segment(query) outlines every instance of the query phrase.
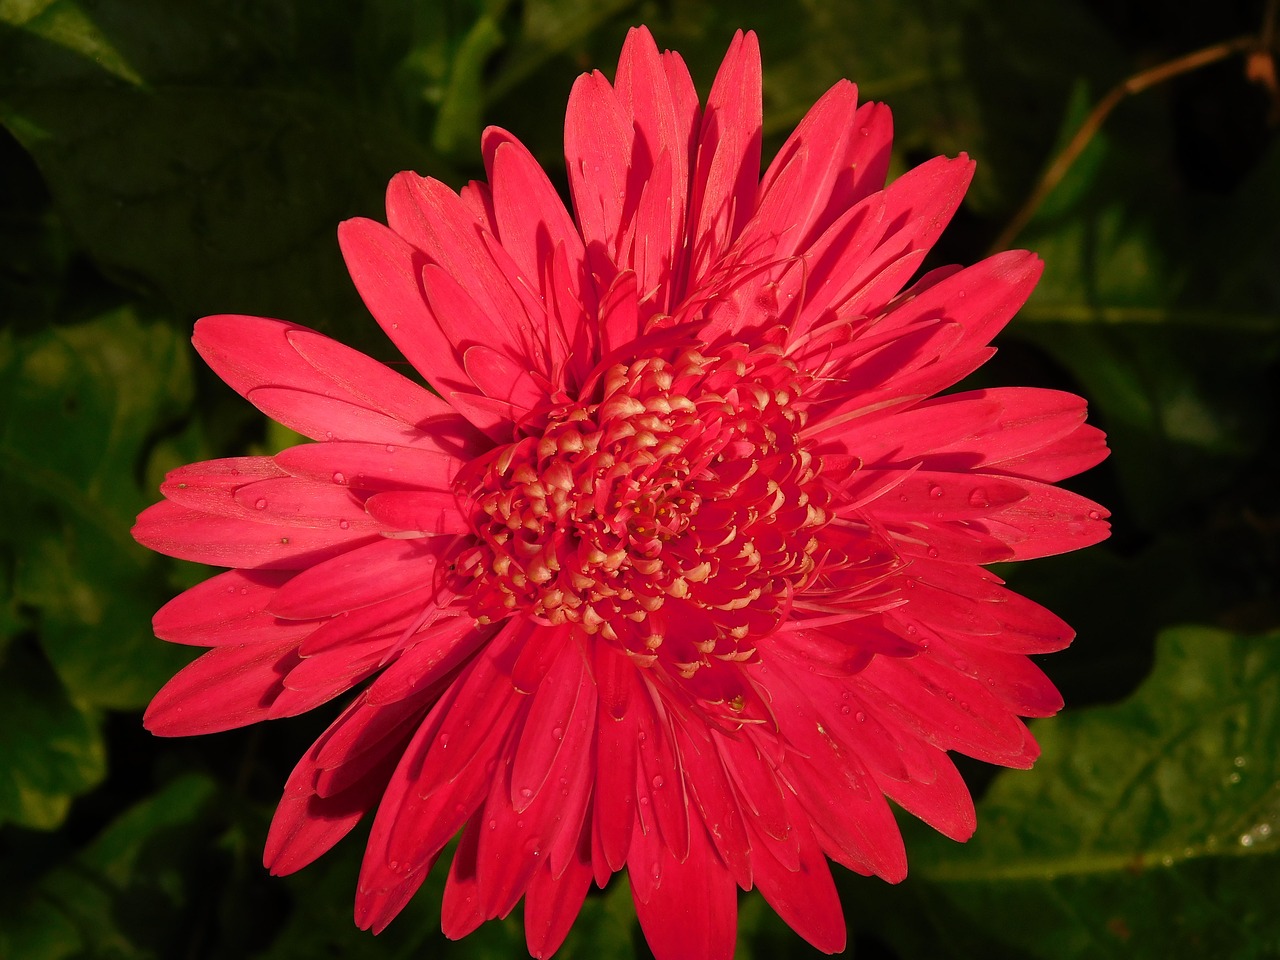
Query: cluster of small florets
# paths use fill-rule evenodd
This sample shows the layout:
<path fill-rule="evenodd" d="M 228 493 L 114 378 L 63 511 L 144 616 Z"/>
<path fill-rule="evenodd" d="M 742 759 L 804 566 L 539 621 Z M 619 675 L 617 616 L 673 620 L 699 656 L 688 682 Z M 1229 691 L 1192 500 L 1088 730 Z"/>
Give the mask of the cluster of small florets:
<path fill-rule="evenodd" d="M 828 521 L 827 495 L 815 462 L 798 437 L 804 419 L 795 402 L 802 388 L 793 368 L 773 354 L 751 356 L 739 345 L 730 345 L 710 358 L 694 348 L 614 366 L 603 375 L 598 401 L 563 404 L 550 411 L 539 435 L 518 438 L 463 474 L 459 488 L 471 502 L 478 543 L 459 558 L 458 572 L 469 579 L 474 614 L 485 623 L 519 613 L 553 624 L 573 623 L 620 645 L 644 665 L 657 659 L 665 638 L 663 607 L 697 608 L 708 626 L 692 651 L 667 651 L 676 670 L 687 675 L 708 657 L 743 661 L 755 655 L 749 638 L 775 628 L 778 617 L 761 617 L 761 597 L 774 596 L 780 609 L 789 587 L 797 588 L 814 569 L 815 531 Z"/>

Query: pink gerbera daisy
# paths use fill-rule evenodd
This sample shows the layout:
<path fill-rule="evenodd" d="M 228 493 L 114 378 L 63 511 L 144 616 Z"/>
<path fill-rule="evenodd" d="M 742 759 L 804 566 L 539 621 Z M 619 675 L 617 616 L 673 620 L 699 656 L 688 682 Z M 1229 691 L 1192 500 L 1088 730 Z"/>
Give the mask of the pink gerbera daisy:
<path fill-rule="evenodd" d="M 145 722 L 158 735 L 202 734 L 298 713 L 358 691 L 290 775 L 267 840 L 266 863 L 276 874 L 299 870 L 376 809 L 356 896 L 357 923 L 381 931 L 413 895 L 448 842 L 461 830 L 444 893 L 443 931 L 456 938 L 523 902 L 528 948 L 537 957 L 555 952 L 594 883 L 626 870 L 643 931 L 658 958 L 732 955 L 738 890 L 755 888 L 798 933 L 825 952 L 843 949 L 846 930 L 827 858 L 859 873 L 900 881 L 907 862 L 888 798 L 948 836 L 963 841 L 975 829 L 973 803 L 947 752 L 1028 768 L 1038 751 L 1021 718 L 1054 714 L 1062 700 L 1027 655 L 1062 649 L 1073 634 L 1057 617 L 1007 589 L 982 565 L 1074 550 L 1108 535 L 1103 508 L 1050 484 L 1099 462 L 1107 452 L 1079 397 L 1040 388 L 989 389 L 938 396 L 992 355 L 989 342 L 1027 298 L 1041 270 L 1036 256 L 1018 251 L 912 278 L 963 196 L 974 166 L 967 158 L 931 160 L 884 187 L 891 137 L 890 113 L 841 81 L 814 106 L 760 180 L 761 72 L 755 35 L 736 35 L 702 109 L 684 63 L 639 28 L 628 35 L 613 84 L 598 72 L 580 78 L 571 92 L 564 138 L 573 216 L 531 154 L 506 131 L 488 129 L 481 144 L 489 180 L 460 190 L 405 172 L 389 184 L 386 225 L 356 218 L 338 228 L 345 261 L 368 308 L 429 388 L 309 329 L 277 320 L 225 315 L 199 321 L 193 342 L 216 373 L 267 415 L 314 440 L 272 456 L 214 460 L 174 470 L 133 532 L 140 543 L 175 557 L 232 568 L 170 601 L 153 621 L 161 639 L 211 648 L 156 695 Z"/>

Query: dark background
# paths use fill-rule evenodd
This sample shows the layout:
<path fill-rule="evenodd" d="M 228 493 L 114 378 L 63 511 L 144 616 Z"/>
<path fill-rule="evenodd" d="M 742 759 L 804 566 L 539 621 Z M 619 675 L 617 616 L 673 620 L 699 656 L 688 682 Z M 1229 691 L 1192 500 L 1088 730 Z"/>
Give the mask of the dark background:
<path fill-rule="evenodd" d="M 1124 0 L 774 0 L 738 4 L 708 0 L 379 0 L 357 4 L 278 0 L 0 0 L 0 621 L 0 958 L 92 958 L 523 957 L 518 914 L 453 945 L 439 936 L 439 876 L 380 938 L 356 931 L 349 916 L 362 842 L 358 833 L 297 877 L 269 879 L 259 864 L 266 825 L 289 768 L 334 712 L 188 741 L 157 741 L 141 730 L 140 709 L 191 653 L 152 638 L 150 614 L 207 571 L 157 558 L 132 543 L 127 530 L 167 469 L 199 458 L 275 450 L 292 442 L 196 363 L 187 341 L 195 317 L 220 311 L 279 316 L 316 327 L 391 362 L 398 360 L 355 298 L 333 235 L 346 216 L 382 216 L 381 191 L 392 173 L 409 168 L 459 185 L 479 170 L 479 130 L 494 122 L 521 136 L 561 185 L 563 108 L 574 76 L 596 66 L 611 75 L 627 26 L 649 23 L 660 46 L 682 51 L 704 95 L 735 27 L 756 28 L 764 54 L 767 157 L 821 93 L 843 75 L 893 107 L 897 137 L 893 175 L 934 154 L 968 151 L 980 165 L 966 204 L 939 246 L 935 262 L 978 260 L 1013 219 L 1049 162 L 1114 83 L 1189 53 L 1263 30 L 1265 2 Z M 1074 647 L 1043 663 L 1068 700 L 1062 715 L 1034 726 L 1045 755 L 1030 774 L 964 767 L 981 799 L 978 836 L 963 847 L 904 822 L 913 875 L 898 888 L 838 871 L 855 957 L 1264 957 L 1280 955 L 1280 755 L 1280 461 L 1276 395 L 1280 302 L 1280 98 L 1235 53 L 1122 101 L 1015 241 L 1046 258 L 1046 276 L 976 383 L 1058 386 L 1086 395 L 1114 456 L 1073 486 L 1113 509 L 1114 538 L 1090 551 L 999 572 L 1078 628 Z M 562 956 L 646 957 L 622 878 L 590 898 Z M 742 897 L 739 957 L 803 956 L 811 953 L 754 894 Z"/>

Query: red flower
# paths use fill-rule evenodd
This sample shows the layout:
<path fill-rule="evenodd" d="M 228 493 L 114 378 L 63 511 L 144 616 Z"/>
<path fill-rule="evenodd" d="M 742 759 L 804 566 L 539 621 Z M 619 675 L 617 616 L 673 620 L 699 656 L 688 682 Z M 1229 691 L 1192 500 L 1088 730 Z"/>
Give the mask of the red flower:
<path fill-rule="evenodd" d="M 1050 484 L 1099 462 L 1107 453 L 1079 398 L 1050 390 L 1003 388 L 937 396 L 991 356 L 989 342 L 1030 294 L 1041 267 L 1021 251 L 911 279 L 961 200 L 974 167 L 968 158 L 931 160 L 884 188 L 891 136 L 889 112 L 841 81 L 812 109 L 760 181 L 761 71 L 755 35 L 736 35 L 702 110 L 683 62 L 640 29 L 629 34 L 613 85 L 597 72 L 574 84 L 565 128 L 572 218 L 532 156 L 506 131 L 488 129 L 482 143 L 489 180 L 460 191 L 404 172 L 388 188 L 388 226 L 358 218 L 339 227 L 346 263 L 371 313 L 437 395 L 375 361 L 298 325 L 237 315 L 202 319 L 193 342 L 213 369 L 264 413 L 315 440 L 276 455 L 204 462 L 174 471 L 134 531 L 140 543 L 176 557 L 233 568 L 169 602 L 154 619 L 160 638 L 213 648 L 174 678 L 152 702 L 145 723 L 158 735 L 206 733 L 306 711 L 357 687 L 358 693 L 290 775 L 267 842 L 266 864 L 284 874 L 310 863 L 376 807 L 356 900 L 357 923 L 380 931 L 405 906 L 450 838 L 462 830 L 443 899 L 444 933 L 457 938 L 523 900 L 529 951 L 543 957 L 560 945 L 590 886 L 626 868 L 641 925 L 657 957 L 732 955 L 738 887 L 755 887 L 789 924 L 821 950 L 842 950 L 846 932 L 827 860 L 895 882 L 906 874 L 905 852 L 886 797 L 958 841 L 974 830 L 973 804 L 946 751 L 1028 768 L 1038 750 L 1019 717 L 1052 715 L 1062 700 L 1026 655 L 1065 647 L 1072 631 L 1054 615 L 1004 588 L 982 565 L 1073 550 L 1106 537 L 1105 510 Z"/>

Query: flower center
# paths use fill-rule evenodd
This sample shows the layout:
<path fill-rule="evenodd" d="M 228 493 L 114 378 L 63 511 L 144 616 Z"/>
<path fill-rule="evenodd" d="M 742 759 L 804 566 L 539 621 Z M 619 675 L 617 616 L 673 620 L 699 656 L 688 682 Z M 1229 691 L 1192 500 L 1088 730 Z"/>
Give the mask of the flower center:
<path fill-rule="evenodd" d="M 827 491 L 798 435 L 804 416 L 794 405 L 803 384 L 794 367 L 775 353 L 730 345 L 713 358 L 687 348 L 670 359 L 648 358 L 614 366 L 604 375 L 599 402 L 561 404 L 550 411 L 541 435 L 524 437 L 473 463 L 459 478 L 459 490 L 471 503 L 476 545 L 462 554 L 456 569 L 468 579 L 474 614 L 485 623 L 520 613 L 551 624 L 573 623 L 620 646 L 644 666 L 661 659 L 687 678 L 711 657 L 745 662 L 755 655 L 753 639 L 778 627 L 789 598 L 815 574 L 816 531 L 829 520 Z"/>

